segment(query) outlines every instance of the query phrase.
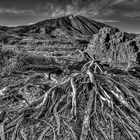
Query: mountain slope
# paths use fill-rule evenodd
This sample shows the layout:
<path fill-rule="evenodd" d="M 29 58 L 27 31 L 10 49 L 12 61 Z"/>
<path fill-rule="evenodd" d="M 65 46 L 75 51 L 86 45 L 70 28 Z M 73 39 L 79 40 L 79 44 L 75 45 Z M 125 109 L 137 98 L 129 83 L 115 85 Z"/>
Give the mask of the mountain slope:
<path fill-rule="evenodd" d="M 54 19 L 50 19 L 43 21 L 37 23 L 29 26 L 24 27 L 19 31 L 26 33 L 37 33 L 41 32 L 41 29 L 44 28 L 46 34 L 50 33 L 54 30 L 59 28 L 62 29 L 67 32 L 71 34 L 77 33 L 76 34 L 88 35 L 92 35 L 98 32 L 100 28 L 105 27 L 103 26 L 107 26 L 105 24 L 94 21 L 86 18 L 82 16 L 74 16 L 70 15 L 68 16 L 62 17 Z"/>
<path fill-rule="evenodd" d="M 64 35 L 68 35 L 70 37 L 77 38 L 75 39 L 89 40 L 92 35 L 97 33 L 102 27 L 107 26 L 107 25 L 95 21 L 90 19 L 88 19 L 82 16 L 78 16 L 68 15 L 70 16 L 66 16 L 53 19 L 48 19 L 28 26 L 8 27 L 0 27 L 0 32 L 4 33 L 7 32 L 11 34 L 18 34 L 19 36 L 25 34 L 45 34 L 54 36 L 52 32 L 53 32 L 56 30 L 61 30 L 61 33 L 62 31 Z"/>

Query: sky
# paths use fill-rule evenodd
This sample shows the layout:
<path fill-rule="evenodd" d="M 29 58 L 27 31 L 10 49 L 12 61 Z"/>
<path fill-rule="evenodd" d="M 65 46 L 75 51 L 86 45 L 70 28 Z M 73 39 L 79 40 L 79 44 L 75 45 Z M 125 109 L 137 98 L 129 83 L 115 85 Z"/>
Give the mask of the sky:
<path fill-rule="evenodd" d="M 129 32 L 140 33 L 140 0 L 0 0 L 0 25 L 9 26 L 29 25 L 49 18 L 53 18 L 67 15 L 71 14 L 76 15 L 82 15 L 88 18 L 90 18 L 94 20 L 106 23 L 106 24 L 111 25 L 117 27 L 123 31 Z"/>

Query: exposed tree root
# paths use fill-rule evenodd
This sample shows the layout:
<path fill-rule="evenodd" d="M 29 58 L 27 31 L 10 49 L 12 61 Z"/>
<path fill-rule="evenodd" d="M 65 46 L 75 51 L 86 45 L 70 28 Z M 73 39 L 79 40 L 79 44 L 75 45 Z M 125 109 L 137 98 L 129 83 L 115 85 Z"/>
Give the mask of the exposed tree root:
<path fill-rule="evenodd" d="M 0 136 L 1 140 L 5 140 L 5 136 L 4 127 L 4 123 L 1 123 L 0 126 Z"/>
<path fill-rule="evenodd" d="M 132 81 L 136 81 L 135 83 L 139 84 L 139 80 L 132 76 L 126 78 L 126 75 L 121 74 L 120 78 L 118 75 L 106 72 L 103 65 L 93 60 L 86 63 L 83 67 L 80 72 L 77 72 L 57 83 L 53 86 L 37 99 L 22 109 L 16 111 L 15 116 L 11 118 L 6 115 L 7 120 L 3 124 L 3 121 L 0 125 L 0 136 L 2 140 L 6 140 L 5 135 L 12 135 L 12 140 L 16 140 L 16 137 L 21 138 L 25 140 L 31 139 L 36 140 L 42 140 L 46 137 L 51 140 L 59 140 L 60 138 L 65 140 L 69 139 L 78 140 L 85 140 L 90 137 L 92 139 L 99 140 L 99 135 L 106 140 L 116 140 L 115 136 L 117 129 L 123 128 L 123 135 L 127 137 L 125 138 L 135 140 L 140 139 L 139 134 L 140 136 L 140 108 L 140 100 L 137 98 L 139 97 L 140 85 L 134 85 Z M 30 136 L 26 136 L 21 128 L 25 120 L 30 124 L 26 126 L 30 128 Z M 27 79 L 22 86 L 15 86 L 18 90 L 17 94 L 22 91 L 23 88 L 30 83 L 30 79 L 35 77 L 33 76 Z M 8 107 L 4 105 L 1 109 L 7 112 L 10 106 Z M 12 96 L 8 102 L 10 105 L 13 101 Z M 136 90 L 132 88 L 134 86 L 138 88 Z M 118 126 L 114 125 L 117 121 Z M 3 99 L 7 98 L 7 96 L 4 96 Z M 81 124 L 77 124 L 79 120 Z"/>
<path fill-rule="evenodd" d="M 18 129 L 18 128 L 23 120 L 23 118 L 21 118 L 21 120 L 20 118 L 18 122 L 17 120 L 17 123 L 15 127 L 14 132 L 13 132 L 11 140 L 15 140 L 16 138 L 17 133 Z"/>

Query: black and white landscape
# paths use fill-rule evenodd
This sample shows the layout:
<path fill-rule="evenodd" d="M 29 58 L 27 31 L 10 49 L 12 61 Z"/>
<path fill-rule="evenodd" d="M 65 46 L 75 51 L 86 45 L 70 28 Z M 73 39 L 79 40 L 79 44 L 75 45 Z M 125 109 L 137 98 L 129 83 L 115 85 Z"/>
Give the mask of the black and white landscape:
<path fill-rule="evenodd" d="M 53 0 L 47 3 L 51 10 L 47 10 L 50 16 L 41 21 L 36 20 L 36 22 L 29 25 L 21 24 L 14 26 L 17 21 L 19 15 L 24 13 L 29 16 L 33 12 L 32 7 L 41 3 L 36 1 L 28 0 L 29 6 L 27 2 L 19 4 L 17 0 L 13 0 L 17 9 L 9 9 L 14 4 L 0 1 L 0 16 L 3 21 L 0 20 L 0 23 L 4 23 L 0 27 L 0 140 L 140 140 L 140 36 L 138 32 L 140 31 L 139 20 L 140 15 L 138 13 L 140 4 L 138 0 L 114 0 L 114 2 L 101 0 L 84 2 L 79 0 L 68 2 L 63 0 L 60 2 Z M 129 28 L 130 24 L 133 26 L 135 22 L 127 23 L 123 21 L 121 15 L 118 17 L 117 9 L 130 20 L 133 15 L 133 20 L 137 18 L 137 22 L 133 28 Z M 116 14 L 116 19 L 101 19 L 110 9 L 110 17 Z M 40 10 L 40 16 L 46 10 L 42 8 L 42 13 Z M 71 5 L 71 12 L 66 8 Z M 57 8 L 53 11 L 50 7 Z M 8 23 L 8 17 L 12 24 Z M 16 14 L 17 18 L 12 19 Z M 94 10 L 90 7 L 94 5 Z M 29 9 L 24 10 L 24 6 Z M 122 29 L 126 24 L 126 28 Z M 134 6 L 137 11 L 134 11 Z M 2 17 L 7 14 L 7 17 Z M 114 23 L 121 22 L 117 24 L 112 24 Z M 27 18 L 24 14 L 25 20 Z"/>

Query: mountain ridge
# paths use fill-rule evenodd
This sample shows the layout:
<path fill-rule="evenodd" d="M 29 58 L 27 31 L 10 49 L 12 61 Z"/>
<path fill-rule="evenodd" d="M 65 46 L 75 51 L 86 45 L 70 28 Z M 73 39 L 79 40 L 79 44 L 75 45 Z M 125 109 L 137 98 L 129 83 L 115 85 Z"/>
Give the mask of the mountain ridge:
<path fill-rule="evenodd" d="M 103 23 L 100 23 L 90 19 L 86 18 L 82 16 L 77 16 L 70 15 L 66 16 L 57 18 L 44 20 L 31 25 L 23 26 L 11 27 L 1 26 L 0 28 L 2 32 L 7 31 L 5 32 L 18 33 L 16 34 L 23 33 L 30 33 L 28 34 L 35 33 L 39 33 L 43 34 L 43 33 L 47 34 L 51 34 L 51 32 L 59 28 L 65 31 L 70 35 L 74 35 L 75 34 L 83 39 L 86 35 L 88 39 L 89 38 L 94 34 L 96 34 L 99 30 L 101 28 L 105 26 L 108 26 Z"/>

